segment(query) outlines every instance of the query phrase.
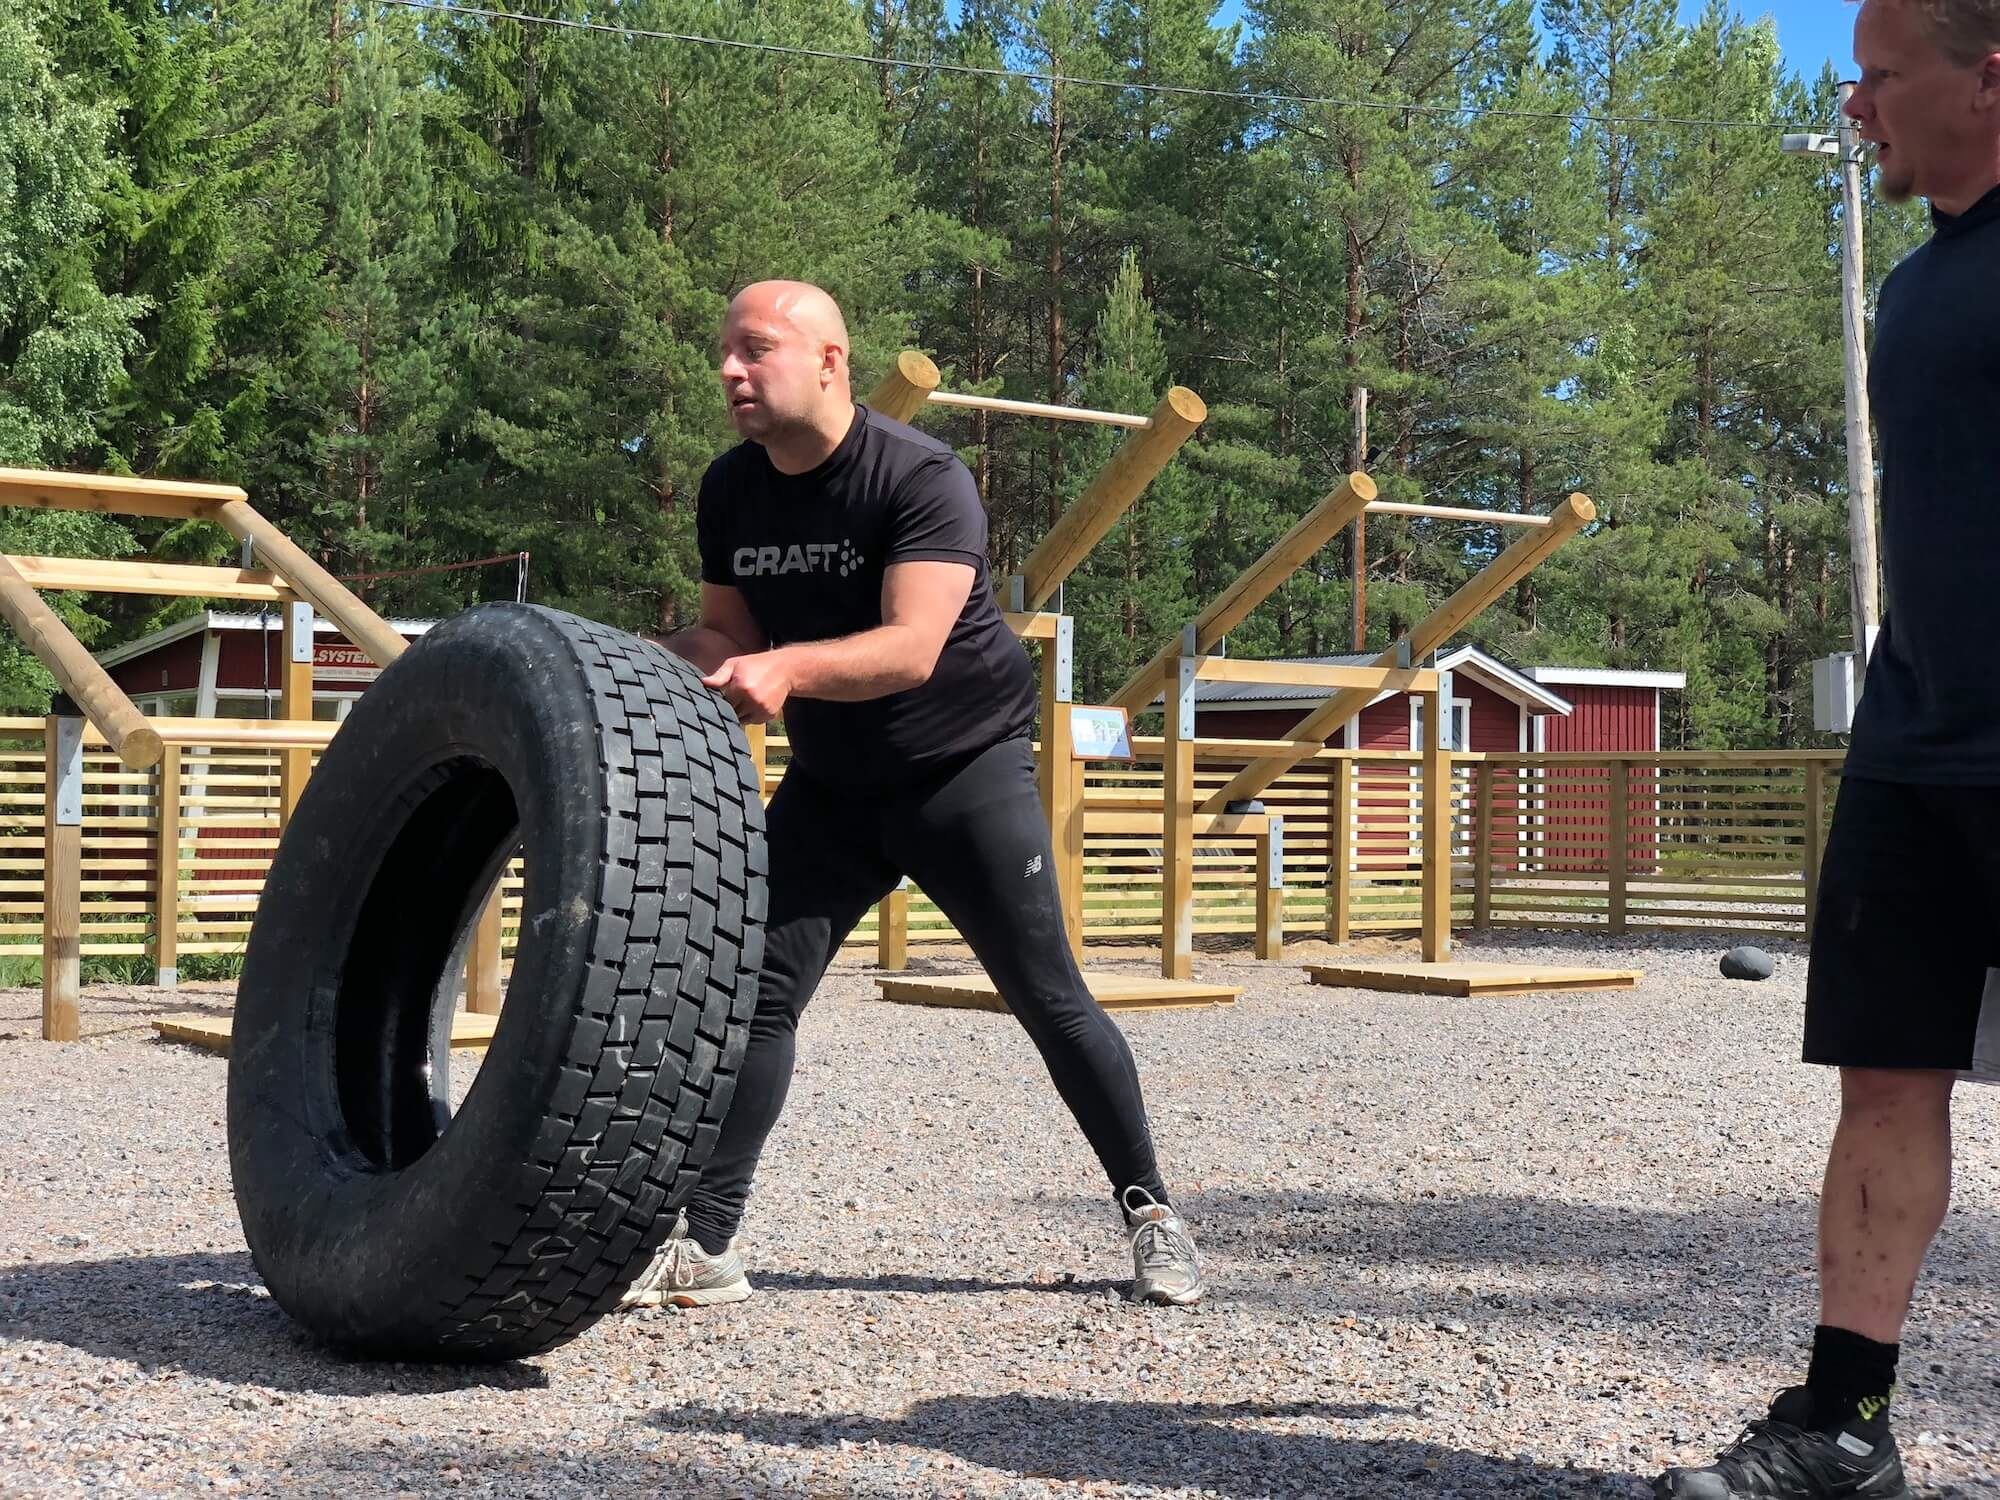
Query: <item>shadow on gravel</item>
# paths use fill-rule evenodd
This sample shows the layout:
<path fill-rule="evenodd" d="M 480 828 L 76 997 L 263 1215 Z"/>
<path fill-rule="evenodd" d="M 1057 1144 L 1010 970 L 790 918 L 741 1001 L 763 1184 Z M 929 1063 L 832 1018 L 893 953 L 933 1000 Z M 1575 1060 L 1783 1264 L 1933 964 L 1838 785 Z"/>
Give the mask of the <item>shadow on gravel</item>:
<path fill-rule="evenodd" d="M 1728 1321 L 1731 1301 L 1768 1309 L 1790 1280 L 1808 1290 L 1815 1257 L 1816 1209 L 1812 1202 L 1722 1199 L 1693 1208 L 1644 1208 L 1502 1194 L 1399 1199 L 1306 1193 L 1190 1195 L 1183 1204 L 1206 1251 L 1233 1264 L 1218 1277 L 1218 1293 L 1234 1302 L 1327 1306 L 1329 1296 L 1345 1311 L 1494 1320 L 1520 1316 L 1511 1299 L 1524 1272 L 1540 1283 L 1531 1296 L 1559 1300 L 1566 1316 L 1624 1324 L 1675 1309 L 1684 1321 L 1694 1308 Z M 1991 1267 L 2000 1259 L 2000 1214 L 1961 1210 L 1953 1212 L 1926 1267 L 1919 1294 L 1946 1292 L 1984 1299 L 1993 1295 Z M 1435 1296 L 1379 1284 L 1376 1273 L 1420 1266 L 1437 1288 Z"/>
<path fill-rule="evenodd" d="M 756 1288 L 787 1292 L 840 1291 L 934 1294 L 998 1294 L 1018 1292 L 1100 1298 L 1107 1291 L 1123 1293 L 1126 1283 L 1109 1279 L 1042 1282 L 964 1277 L 932 1277 L 908 1274 L 836 1275 L 758 1270 L 754 1278 Z"/>
<path fill-rule="evenodd" d="M 264 1292 L 248 1252 L 125 1257 L 0 1267 L 0 1338 L 60 1343 L 104 1358 L 131 1360 L 147 1370 L 180 1370 L 194 1376 L 234 1384 L 331 1395 L 426 1394 L 477 1388 L 540 1389 L 549 1383 L 541 1368 L 523 1363 L 478 1366 L 395 1364 L 351 1360 L 327 1349 L 292 1322 Z"/>
<path fill-rule="evenodd" d="M 1461 1450 L 1419 1440 L 1352 1437 L 1255 1425 L 1298 1421 L 1341 1422 L 1392 1414 L 1398 1409 L 1363 1403 L 1146 1403 L 1025 1395 L 943 1397 L 918 1400 L 896 1419 L 685 1407 L 662 1410 L 651 1420 L 671 1432 L 739 1435 L 751 1441 L 789 1447 L 829 1448 L 874 1442 L 928 1449 L 1028 1479 L 1199 1490 L 1219 1496 L 1423 1496 L 1448 1492 L 1462 1496 L 1637 1496 L 1644 1492 L 1639 1475 L 1563 1467 Z"/>

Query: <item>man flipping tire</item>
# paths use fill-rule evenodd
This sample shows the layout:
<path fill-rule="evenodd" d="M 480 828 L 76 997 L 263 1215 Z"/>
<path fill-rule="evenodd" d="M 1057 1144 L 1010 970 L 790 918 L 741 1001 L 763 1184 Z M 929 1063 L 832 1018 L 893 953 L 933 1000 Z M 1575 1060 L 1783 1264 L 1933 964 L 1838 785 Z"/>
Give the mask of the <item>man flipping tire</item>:
<path fill-rule="evenodd" d="M 831 298 L 815 286 L 783 281 L 753 284 L 733 300 L 722 333 L 720 375 L 740 444 L 712 463 L 699 490 L 702 622 L 668 640 L 750 724 L 785 717 L 793 758 L 768 810 L 769 912 L 757 1003 L 732 1107 L 683 1220 L 627 1297 L 627 1306 L 738 1302 L 752 1293 L 735 1240 L 757 1162 L 787 1096 L 799 1015 L 847 934 L 905 875 L 915 880 L 965 938 L 1032 1041 L 1108 1176 L 1132 1242 L 1135 1300 L 1188 1306 L 1206 1290 L 1192 1241 L 1159 1176 L 1134 1059 L 1120 1031 L 1092 997 L 1070 953 L 1029 738 L 1036 696 L 1030 665 L 990 596 L 984 514 L 971 475 L 947 445 L 852 401 L 844 320 Z"/>
<path fill-rule="evenodd" d="M 1973 1064 L 1989 970 L 2000 962 L 1992 914 L 2000 907 L 2000 683 L 1988 654 L 2000 604 L 2000 550 L 1994 479 L 2000 463 L 2000 0 L 1866 0 L 1856 23 L 1855 54 L 1863 75 L 1845 108 L 1876 148 L 1882 196 L 1930 200 L 1936 233 L 1890 274 L 1880 297 L 1869 388 L 1881 441 L 1888 620 L 1871 659 L 1822 871 L 1808 980 L 1804 1060 L 1840 1068 L 1841 1110 L 1824 1182 L 1820 1218 L 1820 1313 L 1807 1374 L 1707 1468 L 1670 1470 L 1655 1483 L 1661 1500 L 1907 1500 L 1910 1494 L 1888 1421 L 1902 1329 L 1922 1262 L 1947 1210 L 1952 1174 L 1950 1099 L 1957 1076 Z"/>

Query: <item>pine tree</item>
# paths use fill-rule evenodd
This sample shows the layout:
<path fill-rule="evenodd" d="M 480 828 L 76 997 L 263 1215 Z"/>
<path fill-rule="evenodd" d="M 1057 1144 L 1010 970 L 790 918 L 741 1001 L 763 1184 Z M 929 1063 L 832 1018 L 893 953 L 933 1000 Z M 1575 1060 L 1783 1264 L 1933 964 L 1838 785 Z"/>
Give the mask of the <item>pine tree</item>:
<path fill-rule="evenodd" d="M 60 75 L 37 33 L 32 9 L 0 9 L 0 466 L 91 468 L 103 460 L 102 424 L 125 357 L 139 343 L 138 321 L 147 310 L 141 298 L 105 294 L 92 277 L 92 241 L 99 228 L 99 196 L 113 168 L 106 149 L 110 111 L 84 98 Z M 0 510 L 0 551 L 69 556 L 113 556 L 131 544 L 122 526 L 96 514 Z M 0 709 L 40 711 L 54 684 L 10 631 L 0 636 Z M 72 595 L 57 595 L 58 612 L 87 640 L 99 627 Z"/>

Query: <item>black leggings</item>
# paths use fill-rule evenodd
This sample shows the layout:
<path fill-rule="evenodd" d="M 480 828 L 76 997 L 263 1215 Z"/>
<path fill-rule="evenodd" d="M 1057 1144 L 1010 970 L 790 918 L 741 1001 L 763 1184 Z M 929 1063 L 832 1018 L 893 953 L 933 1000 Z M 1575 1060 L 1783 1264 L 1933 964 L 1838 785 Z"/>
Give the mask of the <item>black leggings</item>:
<path fill-rule="evenodd" d="M 779 1117 L 793 1073 L 797 1019 L 841 944 L 866 911 L 908 874 L 957 927 L 1038 1049 L 1061 1095 L 1096 1153 L 1117 1196 L 1137 1185 L 1165 1204 L 1135 1064 L 1123 1035 L 1090 994 L 1067 943 L 1048 827 L 1038 798 L 1030 745 L 1015 738 L 912 786 L 871 796 L 835 789 L 795 768 L 787 772 L 769 807 L 769 915 L 758 999 L 738 1083 L 715 1150 L 687 1207 L 690 1230 L 714 1254 L 736 1233 L 765 1140 Z"/>

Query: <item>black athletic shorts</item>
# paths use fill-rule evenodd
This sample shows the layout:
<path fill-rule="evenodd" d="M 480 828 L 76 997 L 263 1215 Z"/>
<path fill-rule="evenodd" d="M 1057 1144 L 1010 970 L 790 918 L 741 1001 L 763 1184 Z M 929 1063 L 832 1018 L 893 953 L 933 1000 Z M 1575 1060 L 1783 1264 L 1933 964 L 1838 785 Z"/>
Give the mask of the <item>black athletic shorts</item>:
<path fill-rule="evenodd" d="M 1992 968 L 2000 967 L 2000 787 L 1912 785 L 1849 777 L 1841 785 L 1823 859 L 1810 955 L 1803 1060 L 1838 1066 L 1965 1071 L 1972 1067 Z M 2000 1029 L 2000 1012 L 1983 1017 L 1989 1035 Z"/>

